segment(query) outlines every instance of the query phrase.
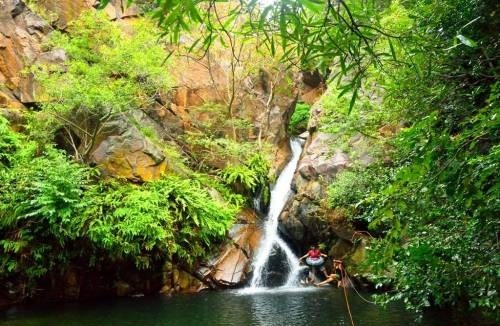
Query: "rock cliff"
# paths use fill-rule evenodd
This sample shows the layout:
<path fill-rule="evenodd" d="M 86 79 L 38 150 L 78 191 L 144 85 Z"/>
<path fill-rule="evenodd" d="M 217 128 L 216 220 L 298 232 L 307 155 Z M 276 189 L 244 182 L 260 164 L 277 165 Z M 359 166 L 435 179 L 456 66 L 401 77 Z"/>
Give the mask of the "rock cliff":
<path fill-rule="evenodd" d="M 322 113 L 321 101 L 317 101 L 311 109 L 311 115 L 303 151 L 292 184 L 293 193 L 286 205 L 280 217 L 280 232 L 301 251 L 305 251 L 309 245 L 321 243 L 327 245 L 325 249 L 331 258 L 344 259 L 348 261 L 347 267 L 356 270 L 355 265 L 363 259 L 365 242 L 359 240 L 364 239 L 364 235 L 359 233 L 340 210 L 331 209 L 326 202 L 328 184 L 334 182 L 337 174 L 352 165 L 354 160 L 363 165 L 369 165 L 372 159 L 366 149 L 368 140 L 361 135 L 353 136 L 347 145 L 340 149 L 335 141 L 339 136 L 322 132 L 319 127 L 319 123 Z"/>

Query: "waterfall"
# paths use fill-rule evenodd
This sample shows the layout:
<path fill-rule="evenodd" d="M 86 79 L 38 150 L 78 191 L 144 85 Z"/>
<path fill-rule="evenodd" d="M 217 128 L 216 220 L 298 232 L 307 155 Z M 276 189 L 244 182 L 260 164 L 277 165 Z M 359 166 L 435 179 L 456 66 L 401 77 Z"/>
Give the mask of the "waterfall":
<path fill-rule="evenodd" d="M 291 184 L 296 167 L 302 150 L 302 146 L 300 140 L 291 140 L 290 144 L 292 151 L 292 157 L 279 176 L 274 186 L 271 191 L 269 212 L 268 212 L 265 223 L 263 227 L 263 239 L 259 249 L 254 259 L 253 268 L 253 277 L 250 283 L 249 289 L 255 289 L 263 287 L 263 280 L 266 266 L 272 253 L 276 249 L 281 250 L 286 257 L 286 262 L 288 269 L 287 281 L 282 286 L 287 287 L 294 286 L 300 269 L 299 261 L 287 244 L 278 234 L 278 220 L 280 215 L 287 200 L 291 194 Z"/>

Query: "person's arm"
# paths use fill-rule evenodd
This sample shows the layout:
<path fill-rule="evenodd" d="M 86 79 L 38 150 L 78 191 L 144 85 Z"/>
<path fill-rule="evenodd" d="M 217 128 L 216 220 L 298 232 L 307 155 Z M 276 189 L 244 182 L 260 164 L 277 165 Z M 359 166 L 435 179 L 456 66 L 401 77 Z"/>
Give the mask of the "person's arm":
<path fill-rule="evenodd" d="M 328 277 L 327 279 L 319 283 L 314 283 L 315 286 L 319 286 L 327 284 L 332 282 L 333 280 L 334 282 L 334 278 Z"/>
<path fill-rule="evenodd" d="M 326 257 L 324 258 L 329 257 L 325 254 L 321 253 L 321 256 Z"/>
<path fill-rule="evenodd" d="M 305 255 L 300 258 L 299 257 L 299 261 L 303 260 L 304 258 L 308 257 L 309 254 L 307 252 Z"/>

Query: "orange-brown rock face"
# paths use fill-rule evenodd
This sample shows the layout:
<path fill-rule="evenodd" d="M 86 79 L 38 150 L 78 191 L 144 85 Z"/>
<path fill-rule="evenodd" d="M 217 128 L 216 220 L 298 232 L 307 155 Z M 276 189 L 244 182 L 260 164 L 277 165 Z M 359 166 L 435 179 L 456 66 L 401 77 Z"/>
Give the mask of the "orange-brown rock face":
<path fill-rule="evenodd" d="M 257 219 L 254 212 L 250 210 L 244 210 L 240 215 L 240 222 L 234 225 L 229 235 L 232 242 L 226 245 L 217 259 L 215 260 L 211 269 L 212 270 L 211 279 L 216 285 L 224 287 L 233 287 L 241 285 L 247 280 L 247 276 L 251 269 L 251 263 L 254 255 L 260 244 L 262 232 L 255 223 Z"/>
<path fill-rule="evenodd" d="M 95 0 L 41 0 L 39 4 L 43 6 L 48 10 L 56 15 L 57 19 L 56 24 L 58 28 L 65 29 L 68 23 L 77 18 L 85 10 L 94 8 L 99 2 Z M 117 0 L 113 0 L 103 9 L 111 19 L 119 19 L 127 17 L 136 16 L 139 14 L 138 8 L 135 6 L 128 6 L 127 1 Z"/>
<path fill-rule="evenodd" d="M 31 76 L 21 72 L 30 64 L 34 62 L 62 64 L 67 58 L 64 51 L 56 49 L 50 53 L 42 53 L 41 45 L 51 28 L 47 23 L 33 13 L 20 0 L 5 0 L 0 3 L 0 93 L 0 107 L 13 108 L 22 108 L 24 104 L 36 103 L 37 88 Z M 152 108 L 142 108 L 172 139 L 193 128 L 193 122 L 207 121 L 213 118 L 210 114 L 198 112 L 195 108 L 208 103 L 216 103 L 228 107 L 230 92 L 230 52 L 221 50 L 207 59 L 196 60 L 179 56 L 174 67 L 164 73 L 172 74 L 174 81 L 173 93 L 163 96 Z M 274 170 L 279 172 L 291 155 L 288 143 L 287 124 L 294 107 L 296 99 L 296 91 L 293 85 L 277 85 L 287 92 L 275 92 L 270 85 L 273 77 L 268 73 L 263 71 L 243 77 L 239 77 L 235 84 L 235 89 L 231 112 L 226 112 L 234 118 L 241 118 L 249 121 L 252 127 L 238 133 L 237 137 L 242 140 L 265 141 L 274 146 L 275 152 L 273 160 Z M 161 155 L 151 155 L 149 148 L 156 147 L 138 133 L 124 137 L 120 135 L 98 135 L 98 140 L 91 152 L 91 158 L 106 174 L 120 176 L 133 180 L 142 181 L 157 178 L 166 168 L 165 158 L 160 159 Z M 38 3 L 58 16 L 57 27 L 63 28 L 84 10 L 93 8 L 95 0 L 44 0 Z M 124 0 L 114 0 L 105 8 L 111 19 L 138 14 L 136 8 L 127 8 Z M 227 162 L 223 159 L 213 158 L 213 162 L 216 167 L 223 168 Z M 231 128 L 227 125 L 224 134 L 233 136 Z"/>
<path fill-rule="evenodd" d="M 35 100 L 35 86 L 32 78 L 29 74 L 23 73 L 23 70 L 36 59 L 37 55 L 41 52 L 41 44 L 45 38 L 50 29 L 47 23 L 28 9 L 21 0 L 5 0 L 0 2 L 0 107 L 8 107 L 21 108 L 23 103 L 33 103 Z"/>
<path fill-rule="evenodd" d="M 194 109 L 204 104 L 219 104 L 226 108 L 232 103 L 231 112 L 227 108 L 227 117 L 244 119 L 252 125 L 246 132 L 237 134 L 238 139 L 255 141 L 259 140 L 269 142 L 275 149 L 273 165 L 275 171 L 281 170 L 290 157 L 290 151 L 287 132 L 289 120 L 295 106 L 297 98 L 297 90 L 295 85 L 273 85 L 276 89 L 280 86 L 285 92 L 278 93 L 268 85 L 273 77 L 263 70 L 259 73 L 251 74 L 244 78 L 236 76 L 234 88 L 234 94 L 232 94 L 232 81 L 230 67 L 231 52 L 220 51 L 210 55 L 210 59 L 197 60 L 192 58 L 182 57 L 178 58 L 175 65 L 170 72 L 175 80 L 174 92 L 169 105 L 171 111 L 183 121 L 183 125 L 189 131 L 193 121 L 200 122 L 214 118 L 205 112 L 200 112 Z M 228 125 L 223 133 L 232 137 L 232 130 Z M 248 58 L 242 65 L 252 65 L 252 58 Z M 233 101 L 231 102 L 232 95 L 234 95 Z M 214 161 L 214 165 L 220 163 Z"/>

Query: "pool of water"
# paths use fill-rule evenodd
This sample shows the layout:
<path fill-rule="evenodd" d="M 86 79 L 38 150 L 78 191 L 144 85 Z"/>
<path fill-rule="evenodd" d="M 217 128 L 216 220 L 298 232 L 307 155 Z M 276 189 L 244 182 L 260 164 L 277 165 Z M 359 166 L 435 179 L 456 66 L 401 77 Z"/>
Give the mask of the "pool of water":
<path fill-rule="evenodd" d="M 342 291 L 336 288 L 314 289 L 316 288 L 291 291 L 267 291 L 243 294 L 237 291 L 208 292 L 195 295 L 182 295 L 169 298 L 159 296 L 139 298 L 130 298 L 92 302 L 37 306 L 33 308 L 23 307 L 12 308 L 0 314 L 0 326 L 119 326 L 123 325 L 146 326 L 184 326 L 231 325 L 258 326 L 293 325 L 297 326 L 332 325 L 351 325 Z M 351 311 L 356 325 L 386 326 L 397 325 L 417 325 L 414 315 L 404 310 L 402 305 L 391 305 L 386 309 L 364 302 L 351 291 L 349 297 Z M 420 325 L 449 325 L 446 321 L 427 316 Z"/>

